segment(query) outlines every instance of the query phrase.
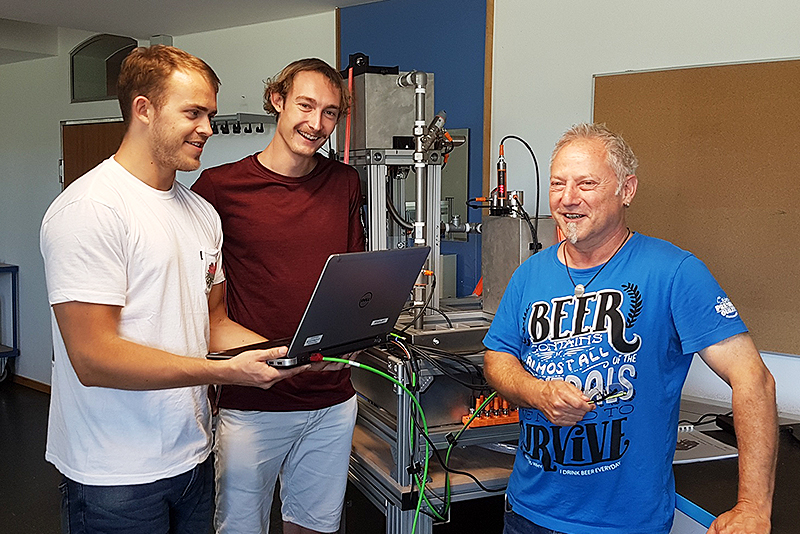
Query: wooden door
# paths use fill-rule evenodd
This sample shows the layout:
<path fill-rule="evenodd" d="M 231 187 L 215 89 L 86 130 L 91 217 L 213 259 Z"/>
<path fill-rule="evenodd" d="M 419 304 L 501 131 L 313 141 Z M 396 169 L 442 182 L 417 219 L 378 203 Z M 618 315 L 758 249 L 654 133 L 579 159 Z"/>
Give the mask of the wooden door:
<path fill-rule="evenodd" d="M 121 121 L 72 124 L 62 124 L 63 187 L 65 188 L 75 180 L 115 153 L 119 147 L 125 132 L 125 124 Z"/>

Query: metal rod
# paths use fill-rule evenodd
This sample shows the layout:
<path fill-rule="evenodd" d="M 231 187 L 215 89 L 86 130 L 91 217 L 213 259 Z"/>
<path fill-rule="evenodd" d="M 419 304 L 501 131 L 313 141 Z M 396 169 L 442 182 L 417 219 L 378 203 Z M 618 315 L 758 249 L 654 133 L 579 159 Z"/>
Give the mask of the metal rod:
<path fill-rule="evenodd" d="M 413 132 L 415 141 L 415 148 L 413 156 L 416 181 L 415 201 L 414 246 L 426 246 L 425 234 L 427 205 L 426 204 L 427 180 L 427 167 L 424 146 L 424 138 L 427 128 L 425 117 L 425 103 L 427 76 L 426 72 L 412 71 L 399 77 L 397 82 L 399 86 L 406 87 L 413 86 L 415 91 L 415 119 Z M 429 288 L 425 282 L 425 278 L 421 273 L 414 288 L 414 295 L 415 305 L 424 306 Z M 414 325 L 418 329 L 423 329 L 424 323 L 424 313 L 419 313 Z M 429 270 L 430 258 L 426 262 L 426 270 Z"/>

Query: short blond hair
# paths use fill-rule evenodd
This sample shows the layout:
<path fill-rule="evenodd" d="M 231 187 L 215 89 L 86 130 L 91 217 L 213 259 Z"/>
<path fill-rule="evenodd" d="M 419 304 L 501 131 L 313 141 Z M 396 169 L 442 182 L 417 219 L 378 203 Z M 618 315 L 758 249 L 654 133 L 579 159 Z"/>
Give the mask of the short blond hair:
<path fill-rule="evenodd" d="M 155 45 L 148 47 L 136 47 L 123 61 L 117 85 L 119 102 L 124 122 L 129 122 L 132 110 L 132 102 L 138 96 L 145 96 L 157 107 L 161 107 L 166 96 L 167 80 L 174 71 L 199 72 L 217 92 L 221 83 L 218 77 L 210 66 L 202 60 L 182 50 L 171 46 L 161 45 Z"/>

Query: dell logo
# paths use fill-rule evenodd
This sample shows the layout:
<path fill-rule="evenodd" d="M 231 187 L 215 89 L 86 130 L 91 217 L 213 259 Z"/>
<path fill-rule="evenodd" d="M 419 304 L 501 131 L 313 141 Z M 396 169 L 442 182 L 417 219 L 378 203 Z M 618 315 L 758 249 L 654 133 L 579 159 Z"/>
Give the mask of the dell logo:
<path fill-rule="evenodd" d="M 359 307 L 362 308 L 366 307 L 372 299 L 373 295 L 371 292 L 366 292 L 361 298 L 359 302 Z"/>

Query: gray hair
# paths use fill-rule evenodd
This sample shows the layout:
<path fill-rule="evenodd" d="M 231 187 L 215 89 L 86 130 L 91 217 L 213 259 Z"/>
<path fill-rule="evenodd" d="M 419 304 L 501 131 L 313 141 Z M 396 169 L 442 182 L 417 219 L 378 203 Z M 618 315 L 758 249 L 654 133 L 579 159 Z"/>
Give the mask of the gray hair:
<path fill-rule="evenodd" d="M 603 144 L 607 155 L 607 162 L 617 177 L 618 182 L 617 195 L 621 192 L 625 178 L 636 173 L 638 161 L 631 148 L 620 135 L 609 130 L 604 124 L 588 123 L 580 123 L 567 130 L 557 142 L 551 156 L 551 164 L 560 150 L 572 142 L 580 140 L 598 140 Z"/>

